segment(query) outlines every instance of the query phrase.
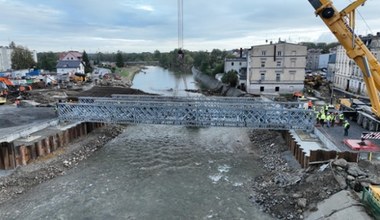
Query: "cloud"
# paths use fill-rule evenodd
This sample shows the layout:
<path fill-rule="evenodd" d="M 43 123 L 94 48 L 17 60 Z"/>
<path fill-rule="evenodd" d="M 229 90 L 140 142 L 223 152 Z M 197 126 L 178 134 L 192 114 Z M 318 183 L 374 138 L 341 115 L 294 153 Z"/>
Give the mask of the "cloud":
<path fill-rule="evenodd" d="M 146 11 L 150 11 L 150 12 L 154 11 L 154 8 L 150 5 L 138 5 L 134 8 Z"/>
<path fill-rule="evenodd" d="M 19 44 L 41 51 L 57 51 L 73 49 L 91 51 L 101 50 L 108 51 L 122 50 L 128 52 L 153 51 L 157 49 L 161 51 L 170 51 L 177 47 L 177 1 L 159 0 L 114 0 L 110 1 L 96 0 L 68 0 L 62 1 L 40 0 L 0 0 L 0 7 L 3 11 L 0 15 L 0 45 L 8 45 L 12 40 Z M 184 2 L 184 41 L 185 49 L 197 50 L 228 49 L 243 47 L 250 47 L 257 44 L 263 44 L 267 40 L 276 41 L 280 38 L 292 42 L 304 41 L 333 40 L 333 36 L 320 19 L 314 16 L 314 10 L 308 1 L 290 0 L 262 1 L 241 0 L 237 3 L 229 0 L 192 0 Z M 380 1 L 369 1 L 360 10 L 361 16 L 357 16 L 357 33 L 363 35 L 368 33 L 380 31 L 380 22 L 377 10 L 380 6 Z M 348 2 L 336 1 L 337 7 L 341 9 L 346 6 Z"/>

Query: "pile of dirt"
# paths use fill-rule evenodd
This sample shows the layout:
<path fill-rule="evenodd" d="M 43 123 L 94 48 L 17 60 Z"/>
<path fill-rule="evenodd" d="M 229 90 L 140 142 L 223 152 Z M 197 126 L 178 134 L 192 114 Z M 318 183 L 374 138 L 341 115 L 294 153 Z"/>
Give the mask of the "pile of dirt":
<path fill-rule="evenodd" d="M 260 157 L 265 171 L 263 174 L 256 177 L 252 185 L 253 192 L 250 198 L 252 202 L 258 204 L 263 211 L 278 219 L 304 219 L 303 213 L 307 210 L 316 212 L 318 203 L 328 198 L 332 195 L 344 189 L 360 192 L 362 188 L 371 184 L 380 184 L 379 173 L 379 166 L 367 161 L 362 161 L 359 163 L 349 163 L 343 159 L 334 160 L 329 163 L 312 166 L 305 170 L 293 165 L 289 159 L 285 143 L 280 132 L 261 130 L 253 130 L 250 135 L 254 150 Z"/>
<path fill-rule="evenodd" d="M 108 142 L 123 132 L 124 126 L 113 125 L 98 129 L 91 133 L 87 136 L 80 139 L 66 147 L 59 149 L 52 154 L 44 157 L 26 166 L 18 167 L 11 175 L 0 178 L 0 204 L 10 200 L 18 195 L 28 191 L 35 186 L 58 176 L 64 175 L 67 170 L 76 166 L 80 161 L 84 160 L 106 144 Z"/>
<path fill-rule="evenodd" d="M 112 94 L 119 94 L 138 95 L 151 95 L 153 94 L 146 93 L 140 90 L 136 89 L 119 87 L 115 87 L 109 86 L 111 87 L 105 86 L 94 86 L 94 87 L 86 91 L 81 92 L 77 95 L 79 96 L 92 97 L 111 97 Z"/>

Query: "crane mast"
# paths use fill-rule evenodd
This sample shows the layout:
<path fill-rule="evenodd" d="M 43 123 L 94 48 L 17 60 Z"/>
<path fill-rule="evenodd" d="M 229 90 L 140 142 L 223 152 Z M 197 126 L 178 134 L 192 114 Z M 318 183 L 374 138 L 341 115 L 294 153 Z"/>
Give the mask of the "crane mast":
<path fill-rule="evenodd" d="M 376 58 L 359 37 L 355 35 L 355 12 L 356 8 L 364 4 L 366 0 L 356 0 L 345 8 L 340 12 L 333 6 L 333 2 L 330 0 L 308 0 L 316 11 L 315 12 L 323 21 L 347 52 L 348 57 L 354 60 L 361 70 L 363 74 L 363 79 L 366 85 L 368 95 L 372 105 L 372 112 L 378 117 L 380 117 L 380 105 L 378 92 L 380 91 L 380 64 Z"/>

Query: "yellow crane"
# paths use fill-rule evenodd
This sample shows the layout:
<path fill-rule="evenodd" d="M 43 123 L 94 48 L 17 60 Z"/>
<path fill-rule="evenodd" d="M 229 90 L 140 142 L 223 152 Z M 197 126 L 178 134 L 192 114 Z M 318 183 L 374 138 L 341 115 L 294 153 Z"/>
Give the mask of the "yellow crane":
<path fill-rule="evenodd" d="M 365 4 L 366 0 L 356 0 L 350 4 L 340 12 L 335 8 L 331 0 L 308 0 L 315 9 L 315 13 L 319 16 L 334 35 L 339 42 L 345 49 L 349 58 L 354 60 L 363 73 L 363 79 L 366 85 L 368 95 L 372 106 L 371 108 L 372 112 L 377 118 L 377 121 L 380 117 L 380 103 L 379 99 L 380 83 L 380 64 L 376 58 L 363 42 L 355 33 L 355 25 L 356 9 L 360 6 Z"/>

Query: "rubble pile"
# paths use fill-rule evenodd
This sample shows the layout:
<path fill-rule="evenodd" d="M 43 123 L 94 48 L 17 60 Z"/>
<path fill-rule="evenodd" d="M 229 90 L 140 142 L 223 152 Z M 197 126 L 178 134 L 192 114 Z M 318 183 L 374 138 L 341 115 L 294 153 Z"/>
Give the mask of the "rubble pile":
<path fill-rule="evenodd" d="M 0 178 L 0 204 L 8 201 L 16 196 L 25 192 L 35 186 L 48 180 L 65 174 L 65 171 L 74 167 L 81 161 L 84 160 L 97 150 L 104 146 L 108 142 L 117 136 L 122 132 L 123 127 L 118 125 L 113 125 L 101 128 L 88 135 L 85 139 L 79 140 L 75 143 L 70 144 L 70 147 L 60 149 L 53 153 L 55 155 L 44 157 L 27 166 L 19 167 L 11 175 Z"/>
<path fill-rule="evenodd" d="M 256 177 L 252 185 L 253 192 L 250 198 L 252 202 L 258 204 L 264 212 L 268 213 L 278 219 L 304 219 L 303 213 L 307 210 L 312 211 L 317 211 L 317 203 L 344 189 L 359 191 L 370 184 L 380 184 L 379 172 L 378 165 L 374 165 L 367 161 L 362 161 L 358 163 L 349 163 L 343 159 L 337 159 L 325 164 L 312 166 L 306 169 L 302 169 L 292 165 L 288 158 L 284 157 L 286 150 L 286 146 L 280 132 L 255 130 L 251 132 L 250 137 L 253 144 L 252 146 L 259 155 L 265 170 L 263 174 Z"/>

